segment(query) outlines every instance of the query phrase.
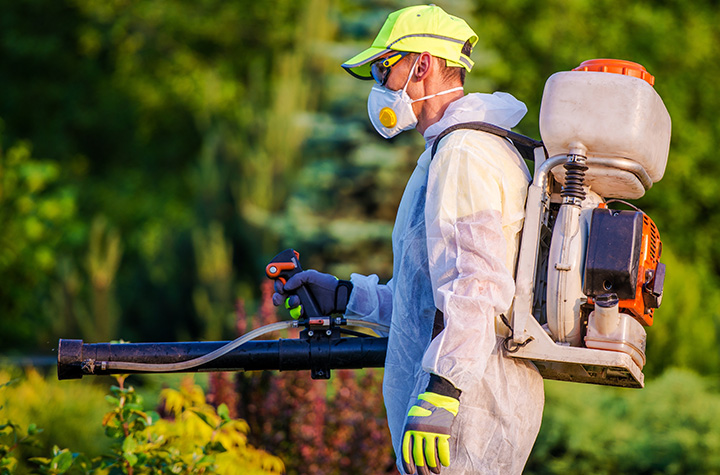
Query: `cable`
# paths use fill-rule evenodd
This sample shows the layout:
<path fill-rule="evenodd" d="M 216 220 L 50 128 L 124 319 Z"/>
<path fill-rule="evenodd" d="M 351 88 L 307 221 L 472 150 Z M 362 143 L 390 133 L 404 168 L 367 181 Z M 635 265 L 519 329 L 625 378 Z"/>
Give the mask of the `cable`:
<path fill-rule="evenodd" d="M 634 205 L 628 202 L 621 199 L 610 199 L 605 202 L 606 206 L 612 203 L 620 203 L 625 205 L 633 209 L 638 212 L 643 212 L 641 209 Z"/>

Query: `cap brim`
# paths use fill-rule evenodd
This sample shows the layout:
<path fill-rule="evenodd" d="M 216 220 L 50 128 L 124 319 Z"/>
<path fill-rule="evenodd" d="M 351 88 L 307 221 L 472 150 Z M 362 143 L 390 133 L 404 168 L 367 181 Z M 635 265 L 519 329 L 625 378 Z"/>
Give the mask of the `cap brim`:
<path fill-rule="evenodd" d="M 350 74 L 357 78 L 365 80 L 372 80 L 371 69 L 371 63 L 376 59 L 386 53 L 392 51 L 392 49 L 371 47 L 346 61 L 342 66 Z"/>

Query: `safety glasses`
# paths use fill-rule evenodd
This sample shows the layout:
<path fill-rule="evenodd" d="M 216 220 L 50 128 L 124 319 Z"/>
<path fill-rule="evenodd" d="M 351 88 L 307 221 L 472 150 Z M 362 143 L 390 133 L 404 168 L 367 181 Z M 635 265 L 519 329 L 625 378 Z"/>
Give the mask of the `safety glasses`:
<path fill-rule="evenodd" d="M 392 67 L 408 54 L 408 52 L 398 52 L 374 62 L 371 65 L 371 75 L 380 86 L 384 86 L 386 83 L 390 74 Z"/>

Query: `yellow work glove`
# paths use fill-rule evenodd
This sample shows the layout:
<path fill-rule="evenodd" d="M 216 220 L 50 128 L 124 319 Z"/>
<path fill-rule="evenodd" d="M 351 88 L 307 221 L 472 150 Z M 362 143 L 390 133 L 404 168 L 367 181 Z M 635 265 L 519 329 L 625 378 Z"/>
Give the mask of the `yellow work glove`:
<path fill-rule="evenodd" d="M 403 468 L 407 474 L 415 474 L 416 468 L 420 474 L 427 473 L 427 469 L 436 474 L 440 474 L 440 465 L 447 467 L 450 463 L 450 452 L 449 441 L 452 423 L 459 410 L 459 400 L 453 397 L 441 395 L 433 392 L 426 391 L 418 396 L 418 401 L 409 411 L 404 431 L 402 447 L 402 456 Z"/>

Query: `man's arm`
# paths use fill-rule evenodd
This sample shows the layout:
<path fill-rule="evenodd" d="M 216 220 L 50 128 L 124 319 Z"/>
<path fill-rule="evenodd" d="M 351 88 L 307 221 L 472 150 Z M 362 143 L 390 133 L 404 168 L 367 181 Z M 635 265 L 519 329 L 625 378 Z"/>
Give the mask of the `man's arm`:
<path fill-rule="evenodd" d="M 358 274 L 352 274 L 351 281 L 353 285 L 353 289 L 346 309 L 345 316 L 351 318 L 360 318 L 368 321 L 390 326 L 390 322 L 392 313 L 392 305 L 393 283 L 392 279 L 386 284 L 379 284 L 379 279 L 377 275 L 366 276 Z"/>
<path fill-rule="evenodd" d="M 514 294 L 514 282 L 507 264 L 508 245 L 503 230 L 504 173 L 500 164 L 505 162 L 499 154 L 508 154 L 507 149 L 494 137 L 485 137 L 474 132 L 459 132 L 456 137 L 448 137 L 448 143 L 440 148 L 430 168 L 426 208 L 426 223 L 430 271 L 436 306 L 444 315 L 445 328 L 431 343 L 424 356 L 423 367 L 426 371 L 444 378 L 461 391 L 484 375 L 487 361 L 496 346 L 495 317 L 509 308 Z"/>
<path fill-rule="evenodd" d="M 301 286 L 305 287 L 315 299 L 322 315 L 329 315 L 333 313 L 342 313 L 349 318 L 356 318 L 389 326 L 392 312 L 392 280 L 386 285 L 380 284 L 377 275 L 366 276 L 358 274 L 352 274 L 351 281 L 343 281 L 332 275 L 319 272 L 311 269 L 303 271 L 292 276 L 284 283 L 279 280 L 275 281 L 275 292 L 272 298 L 273 304 L 277 306 L 285 305 L 290 311 L 290 315 L 298 319 L 302 312 L 300 298 L 295 293 Z"/>

